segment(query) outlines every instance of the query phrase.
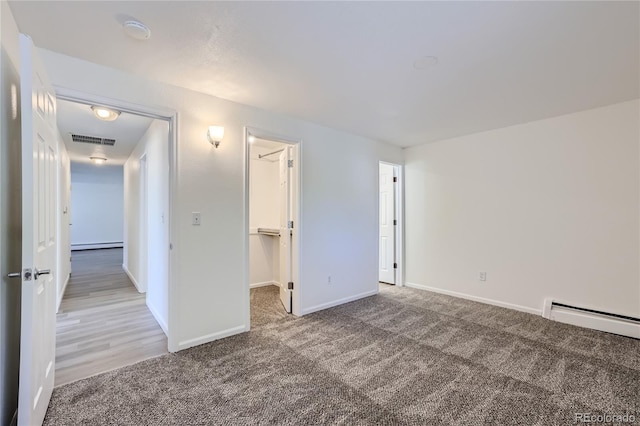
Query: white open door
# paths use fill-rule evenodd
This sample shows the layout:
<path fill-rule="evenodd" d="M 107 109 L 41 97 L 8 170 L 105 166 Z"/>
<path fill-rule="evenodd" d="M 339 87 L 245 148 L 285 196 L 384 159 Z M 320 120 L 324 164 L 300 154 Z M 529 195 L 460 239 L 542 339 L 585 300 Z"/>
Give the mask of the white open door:
<path fill-rule="evenodd" d="M 292 281 L 292 234 L 293 230 L 292 213 L 292 192 L 291 188 L 293 163 L 292 154 L 292 147 L 287 146 L 280 155 L 279 159 L 280 207 L 281 205 L 280 224 L 280 298 L 285 309 L 288 313 L 292 313 L 292 289 L 289 288 Z"/>
<path fill-rule="evenodd" d="M 388 164 L 380 163 L 379 176 L 379 277 L 379 281 L 391 284 L 395 284 L 395 216 L 395 196 L 394 173 L 394 166 Z"/>
<path fill-rule="evenodd" d="M 55 95 L 29 37 L 20 35 L 21 112 L 22 128 L 22 307 L 18 421 L 19 425 L 40 425 L 44 419 L 54 385 L 56 287 L 53 268 L 56 264 L 56 193 L 57 147 L 56 102 Z"/>

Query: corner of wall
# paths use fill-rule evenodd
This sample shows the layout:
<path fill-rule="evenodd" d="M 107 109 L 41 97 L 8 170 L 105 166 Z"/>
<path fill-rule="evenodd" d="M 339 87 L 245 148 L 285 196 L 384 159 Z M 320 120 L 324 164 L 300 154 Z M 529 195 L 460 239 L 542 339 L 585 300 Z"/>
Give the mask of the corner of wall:
<path fill-rule="evenodd" d="M 165 318 L 163 318 L 158 309 L 153 303 L 148 296 L 146 299 L 146 305 L 158 323 L 165 334 L 167 337 L 168 335 L 168 326 Z"/>
<path fill-rule="evenodd" d="M 137 280 L 134 276 L 130 271 L 127 266 L 123 263 L 122 267 L 124 271 L 135 287 L 139 293 L 143 293 L 145 292 L 141 287 Z"/>

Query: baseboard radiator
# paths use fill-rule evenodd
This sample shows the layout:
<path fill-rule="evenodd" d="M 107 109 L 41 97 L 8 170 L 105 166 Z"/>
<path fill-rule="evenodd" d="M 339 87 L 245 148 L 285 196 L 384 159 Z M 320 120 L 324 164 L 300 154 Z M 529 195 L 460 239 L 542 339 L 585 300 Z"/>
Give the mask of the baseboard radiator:
<path fill-rule="evenodd" d="M 562 302 L 546 299 L 544 304 L 543 313 L 543 317 L 551 320 L 574 325 L 630 337 L 640 339 L 640 318 L 605 312 L 589 308 L 575 306 Z"/>
<path fill-rule="evenodd" d="M 71 251 L 92 250 L 98 249 L 113 248 L 123 248 L 124 245 L 123 242 L 103 242 L 99 243 L 83 243 L 71 244 Z"/>

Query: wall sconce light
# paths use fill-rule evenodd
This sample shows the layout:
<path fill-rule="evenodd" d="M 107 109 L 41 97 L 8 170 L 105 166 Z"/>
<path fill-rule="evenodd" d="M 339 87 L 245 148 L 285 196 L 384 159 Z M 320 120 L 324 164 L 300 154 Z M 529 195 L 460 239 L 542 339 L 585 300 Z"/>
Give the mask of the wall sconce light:
<path fill-rule="evenodd" d="M 224 134 L 224 127 L 222 126 L 209 126 L 207 134 L 207 139 L 208 137 L 209 142 L 217 148 L 223 138 Z"/>

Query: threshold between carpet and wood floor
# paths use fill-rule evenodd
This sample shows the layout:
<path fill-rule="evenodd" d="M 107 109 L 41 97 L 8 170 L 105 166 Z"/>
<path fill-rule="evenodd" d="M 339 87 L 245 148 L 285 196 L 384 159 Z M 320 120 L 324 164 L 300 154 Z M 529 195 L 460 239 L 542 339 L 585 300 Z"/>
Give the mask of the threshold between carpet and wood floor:
<path fill-rule="evenodd" d="M 56 320 L 56 359 L 55 382 L 57 386 L 157 356 L 168 353 L 166 336 L 145 304 L 145 295 L 138 292 L 122 268 L 123 249 L 119 248 L 72 251 L 72 275 L 65 291 Z"/>
<path fill-rule="evenodd" d="M 640 341 L 554 322 L 533 315 L 425 291 L 385 286 L 378 295 L 298 318 L 282 313 L 275 286 L 251 289 L 252 331 L 173 354 L 168 354 L 54 389 L 45 425 L 116 425 L 315 424 L 521 424 L 532 425 L 575 424 L 575 413 L 631 414 L 640 420 Z"/>

